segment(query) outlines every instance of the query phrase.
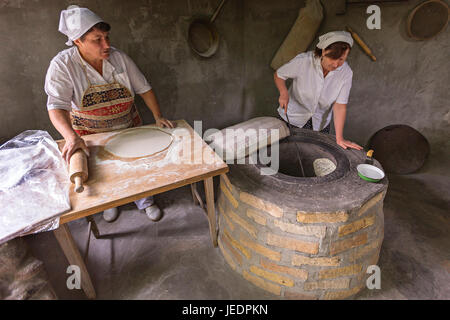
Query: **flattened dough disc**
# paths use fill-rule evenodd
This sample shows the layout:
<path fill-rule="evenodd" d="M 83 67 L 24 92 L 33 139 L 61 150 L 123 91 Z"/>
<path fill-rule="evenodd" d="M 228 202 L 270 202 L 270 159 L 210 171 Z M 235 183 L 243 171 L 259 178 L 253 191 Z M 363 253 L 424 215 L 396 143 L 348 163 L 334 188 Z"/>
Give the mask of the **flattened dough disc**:
<path fill-rule="evenodd" d="M 167 149 L 171 144 L 173 139 L 172 135 L 156 128 L 132 128 L 132 129 L 124 131 L 114 136 L 105 143 L 105 150 L 116 157 L 123 158 L 137 158 L 155 155 Z"/>

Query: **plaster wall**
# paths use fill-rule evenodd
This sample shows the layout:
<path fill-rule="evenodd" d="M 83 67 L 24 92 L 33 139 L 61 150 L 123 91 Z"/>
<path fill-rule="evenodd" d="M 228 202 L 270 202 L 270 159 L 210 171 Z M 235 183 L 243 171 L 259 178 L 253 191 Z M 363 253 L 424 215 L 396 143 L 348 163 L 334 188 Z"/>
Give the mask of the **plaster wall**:
<path fill-rule="evenodd" d="M 221 37 L 219 51 L 210 59 L 201 58 L 191 51 L 187 42 L 187 32 L 190 21 L 197 15 L 211 15 L 218 4 L 219 0 L 152 0 L 110 1 L 0 0 L 0 38 L 0 100 L 2 110 L 0 120 L 0 144 L 25 130 L 38 129 L 49 131 L 55 139 L 60 137 L 51 124 L 46 111 L 46 96 L 43 88 L 46 71 L 52 57 L 65 48 L 66 37 L 57 31 L 60 11 L 71 4 L 89 7 L 112 25 L 111 35 L 112 45 L 126 52 L 136 63 L 151 83 L 158 97 L 163 114 L 169 119 L 186 119 L 192 126 L 194 120 L 203 120 L 203 129 L 214 127 L 220 129 L 257 116 L 276 114 L 278 95 L 272 79 L 273 72 L 269 66 L 271 59 L 289 31 L 305 1 L 285 0 L 228 0 L 215 22 Z M 366 5 L 348 5 L 346 15 L 336 15 L 339 0 L 322 0 L 325 11 L 325 18 L 318 34 L 351 26 L 372 49 L 378 60 L 373 63 L 356 44 L 347 60 L 355 73 L 350 97 L 345 134 L 347 138 L 363 144 L 378 130 L 388 125 L 400 123 L 410 125 L 425 135 L 431 146 L 431 155 L 422 172 L 450 175 L 448 168 L 450 155 L 449 67 L 450 35 L 448 29 L 430 41 L 418 42 L 408 39 L 405 30 L 405 20 L 411 9 L 422 1 L 416 0 L 393 4 L 381 4 L 381 30 L 369 30 L 366 26 Z M 154 121 L 151 114 L 138 97 L 137 104 L 146 124 Z"/>

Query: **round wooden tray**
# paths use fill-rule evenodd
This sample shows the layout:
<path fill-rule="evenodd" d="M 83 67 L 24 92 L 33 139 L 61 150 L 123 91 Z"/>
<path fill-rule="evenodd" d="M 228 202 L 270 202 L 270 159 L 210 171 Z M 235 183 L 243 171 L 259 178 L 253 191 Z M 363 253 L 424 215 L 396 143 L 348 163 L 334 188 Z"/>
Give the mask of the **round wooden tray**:
<path fill-rule="evenodd" d="M 407 32 L 410 37 L 416 40 L 427 40 L 434 37 L 444 30 L 447 26 L 449 18 L 449 8 L 447 4 L 440 0 L 429 0 L 420 4 L 413 9 L 409 15 L 407 21 Z"/>

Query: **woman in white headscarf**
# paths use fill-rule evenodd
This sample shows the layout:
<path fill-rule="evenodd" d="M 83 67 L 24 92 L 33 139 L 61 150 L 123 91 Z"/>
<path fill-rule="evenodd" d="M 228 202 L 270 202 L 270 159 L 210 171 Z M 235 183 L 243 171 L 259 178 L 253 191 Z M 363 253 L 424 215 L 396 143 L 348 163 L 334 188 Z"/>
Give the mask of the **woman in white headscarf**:
<path fill-rule="evenodd" d="M 275 83 L 280 93 L 278 113 L 282 119 L 297 127 L 309 129 L 326 133 L 330 132 L 331 115 L 333 114 L 337 144 L 346 149 L 350 147 L 361 151 L 362 147 L 355 143 L 344 139 L 343 133 L 346 114 L 346 107 L 352 83 L 352 77 L 353 73 L 346 61 L 348 55 L 353 44 L 353 40 L 350 34 L 344 31 L 334 31 L 320 36 L 319 41 L 314 51 L 299 54 L 290 61 L 275 71 L 274 76 Z M 293 79 L 291 87 L 287 89 L 285 82 L 288 78 Z"/>
<path fill-rule="evenodd" d="M 173 123 L 162 116 L 155 94 L 145 77 L 132 60 L 124 53 L 117 49 L 110 46 L 109 35 L 110 26 L 94 13 L 88 9 L 74 6 L 62 11 L 60 17 L 59 30 L 69 38 L 66 44 L 71 47 L 58 53 L 52 60 L 48 69 L 45 81 L 45 91 L 48 96 L 47 107 L 52 123 L 65 139 L 65 144 L 61 154 L 68 161 L 75 150 L 82 149 L 89 155 L 88 149 L 82 137 L 83 135 L 137 126 L 141 125 L 142 121 L 134 102 L 135 94 L 139 94 L 152 112 L 158 126 L 173 128 Z M 162 215 L 161 211 L 155 203 L 153 197 L 148 197 L 135 202 L 140 210 L 144 210 L 148 217 L 154 221 L 158 221 Z M 118 215 L 117 207 L 105 211 L 102 217 L 109 222 L 114 221 Z"/>

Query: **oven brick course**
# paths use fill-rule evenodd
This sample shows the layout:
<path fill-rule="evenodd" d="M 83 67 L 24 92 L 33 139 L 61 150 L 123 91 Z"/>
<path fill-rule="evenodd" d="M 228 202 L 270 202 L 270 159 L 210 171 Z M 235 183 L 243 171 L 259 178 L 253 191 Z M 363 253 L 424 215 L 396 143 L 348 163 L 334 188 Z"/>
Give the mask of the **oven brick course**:
<path fill-rule="evenodd" d="M 297 214 L 297 221 L 303 223 L 333 223 L 346 222 L 348 219 L 348 215 L 347 213 L 342 211 L 329 213 L 318 213 L 316 212 L 312 213 L 308 213 L 299 211 Z"/>
<path fill-rule="evenodd" d="M 338 230 L 339 234 L 339 237 L 341 237 L 355 232 L 359 230 L 370 226 L 374 224 L 375 220 L 375 215 L 372 215 L 345 225 L 340 226 Z"/>
<path fill-rule="evenodd" d="M 281 286 L 275 284 L 269 281 L 266 281 L 261 278 L 252 275 L 248 272 L 244 270 L 243 273 L 243 277 L 247 280 L 251 282 L 255 285 L 278 296 L 281 294 Z"/>
<path fill-rule="evenodd" d="M 358 247 L 367 243 L 368 237 L 367 233 L 363 233 L 354 236 L 350 238 L 343 240 L 337 241 L 331 244 L 330 250 L 330 254 L 333 255 L 351 249 Z"/>
<path fill-rule="evenodd" d="M 304 285 L 304 290 L 310 291 L 312 290 L 316 290 L 337 289 L 345 289 L 349 288 L 350 282 L 350 278 L 342 278 L 344 279 L 326 280 L 310 282 L 305 282 Z"/>
<path fill-rule="evenodd" d="M 225 214 L 231 221 L 240 226 L 251 235 L 255 238 L 257 237 L 256 232 L 257 234 L 257 230 L 255 226 L 248 222 L 243 218 L 242 218 L 230 209 L 227 209 Z"/>
<path fill-rule="evenodd" d="M 321 270 L 319 273 L 319 279 L 328 279 L 335 278 L 348 275 L 355 275 L 361 272 L 362 268 L 362 265 L 358 264 L 354 265 L 352 265 L 344 267 L 336 268 Z"/>
<path fill-rule="evenodd" d="M 244 192 L 240 192 L 240 200 L 245 203 L 255 208 L 263 211 L 277 218 L 279 218 L 283 216 L 283 210 L 278 206 L 270 202 L 261 199 L 248 193 Z"/>
<path fill-rule="evenodd" d="M 295 282 L 291 279 L 282 275 L 271 272 L 263 269 L 257 266 L 252 265 L 249 269 L 252 273 L 266 279 L 284 286 L 293 287 Z"/>
<path fill-rule="evenodd" d="M 318 299 L 317 296 L 310 294 L 306 294 L 295 292 L 289 290 L 285 290 L 284 292 L 284 296 L 286 299 L 297 300 L 316 300 Z"/>
<path fill-rule="evenodd" d="M 260 263 L 261 267 L 265 268 L 265 269 L 283 274 L 286 274 L 294 277 L 301 280 L 306 280 L 308 276 L 308 272 L 306 270 L 298 268 L 294 268 L 281 265 L 272 262 L 266 259 L 262 258 L 261 257 Z"/>
<path fill-rule="evenodd" d="M 226 261 L 231 268 L 236 271 L 237 267 L 235 262 L 229 253 L 229 250 L 225 250 L 223 247 L 223 239 L 218 239 L 218 245 Z"/>
<path fill-rule="evenodd" d="M 301 241 L 293 238 L 281 236 L 272 233 L 268 233 L 266 243 L 270 245 L 301 252 L 313 254 L 317 254 L 319 249 L 319 243 Z"/>
<path fill-rule="evenodd" d="M 324 257 L 312 258 L 295 254 L 292 258 L 292 265 L 297 266 L 309 265 L 312 266 L 339 266 L 341 261 L 341 257 Z"/>
<path fill-rule="evenodd" d="M 247 216 L 251 218 L 256 222 L 260 224 L 265 226 L 267 224 L 267 220 L 266 217 L 265 217 L 257 211 L 253 209 L 247 209 Z"/>
<path fill-rule="evenodd" d="M 221 183 L 220 186 L 221 190 L 226 197 L 233 206 L 235 208 L 239 207 L 238 206 L 238 203 L 236 199 L 233 196 L 230 190 L 229 191 L 225 185 L 226 184 Z"/>
<path fill-rule="evenodd" d="M 301 235 L 307 235 L 316 237 L 321 239 L 325 236 L 326 230 L 326 226 L 302 226 L 290 223 L 287 223 L 280 220 L 274 220 L 274 225 L 284 232 Z"/>
<path fill-rule="evenodd" d="M 246 246 L 255 252 L 260 254 L 272 260 L 276 261 L 280 261 L 281 259 L 281 253 L 277 251 L 270 249 L 263 245 L 255 242 L 246 237 L 241 234 L 240 241 L 244 246 Z"/>
<path fill-rule="evenodd" d="M 235 239 L 228 233 L 226 229 L 224 229 L 223 232 L 224 232 L 224 236 L 223 238 L 224 240 L 228 240 L 231 246 L 238 250 L 248 259 L 252 258 L 250 252 L 246 249 Z"/>
<path fill-rule="evenodd" d="M 368 266 L 377 263 L 383 238 L 383 220 L 382 204 L 385 192 L 376 194 L 361 205 L 347 210 L 328 211 L 322 212 L 301 210 L 287 207 L 282 204 L 269 201 L 270 198 L 258 197 L 238 188 L 231 179 L 221 177 L 218 203 L 219 221 L 219 248 L 223 254 L 226 262 L 247 281 L 277 296 L 287 299 L 346 299 L 350 298 L 365 288 L 366 270 Z"/>
<path fill-rule="evenodd" d="M 385 194 L 385 192 L 382 192 L 377 195 L 369 200 L 360 208 L 358 212 L 358 216 L 362 216 L 363 214 L 367 212 L 375 206 L 380 203 L 381 203 L 384 198 Z"/>

